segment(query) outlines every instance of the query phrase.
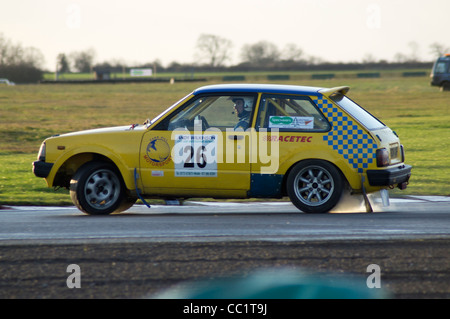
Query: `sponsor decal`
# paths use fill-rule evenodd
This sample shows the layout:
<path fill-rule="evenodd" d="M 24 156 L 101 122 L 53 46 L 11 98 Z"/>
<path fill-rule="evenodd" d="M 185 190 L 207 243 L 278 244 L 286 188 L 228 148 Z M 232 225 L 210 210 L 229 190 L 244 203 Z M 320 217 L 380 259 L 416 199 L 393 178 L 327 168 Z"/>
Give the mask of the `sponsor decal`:
<path fill-rule="evenodd" d="M 263 141 L 274 142 L 293 142 L 304 143 L 308 143 L 312 142 L 312 136 L 289 136 L 291 135 L 281 136 L 276 135 L 274 136 L 263 136 Z"/>
<path fill-rule="evenodd" d="M 182 177 L 217 177 L 217 135 L 189 134 L 180 134 L 175 136 L 175 144 L 173 152 L 175 167 L 175 176 Z"/>
<path fill-rule="evenodd" d="M 157 177 L 161 177 L 164 176 L 164 171 L 151 171 L 151 176 Z"/>
<path fill-rule="evenodd" d="M 171 159 L 171 151 L 170 146 L 165 138 L 161 137 L 155 137 L 150 140 L 147 146 L 146 151 L 146 155 L 144 155 L 144 159 L 153 166 L 163 166 L 168 163 Z"/>
<path fill-rule="evenodd" d="M 314 127 L 314 118 L 312 117 L 285 116 L 270 116 L 269 121 L 269 128 L 277 128 L 300 129 L 313 129 Z"/>

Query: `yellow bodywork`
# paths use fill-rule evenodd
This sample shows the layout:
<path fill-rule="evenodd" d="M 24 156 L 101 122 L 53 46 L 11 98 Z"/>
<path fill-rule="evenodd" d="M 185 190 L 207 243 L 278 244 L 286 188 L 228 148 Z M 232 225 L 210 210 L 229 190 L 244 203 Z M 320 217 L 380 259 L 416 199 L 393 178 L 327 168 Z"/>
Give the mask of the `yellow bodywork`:
<path fill-rule="evenodd" d="M 140 143 L 143 134 L 146 130 L 142 127 L 131 131 L 128 126 L 118 128 L 92 130 L 75 133 L 72 133 L 50 138 L 45 141 L 46 149 L 46 162 L 54 163 L 49 175 L 46 179 L 48 186 L 63 186 L 58 184 L 57 175 L 73 175 L 82 164 L 96 159 L 101 160 L 105 160 L 113 162 L 120 172 L 127 188 L 134 189 L 133 173 L 133 169 L 139 165 L 139 159 L 138 155 Z"/>
<path fill-rule="evenodd" d="M 174 112 L 176 108 L 168 111 L 151 124 L 85 131 L 50 138 L 45 141 L 46 148 L 45 161 L 54 165 L 46 179 L 48 186 L 67 186 L 70 179 L 80 166 L 87 162 L 95 160 L 112 162 L 120 172 L 128 192 L 132 195 L 136 194 L 136 183 L 141 194 L 147 197 L 202 197 L 243 198 L 267 194 L 275 197 L 284 195 L 282 184 L 286 175 L 295 164 L 305 159 L 318 159 L 330 162 L 338 168 L 354 192 L 362 192 L 362 179 L 368 193 L 382 188 L 370 186 L 365 175 L 366 169 L 378 169 L 372 152 L 379 148 L 391 148 L 396 145 L 400 148 L 399 141 L 388 127 L 371 133 L 345 113 L 348 122 L 343 125 L 354 135 L 355 140 L 364 138 L 369 154 L 357 148 L 362 145 L 347 140 L 337 141 L 340 128 L 336 125 L 335 115 L 332 110 L 338 107 L 327 97 L 336 92 L 344 94 L 348 91 L 348 86 L 318 91 L 321 93 L 309 97 L 321 110 L 331 124 L 331 130 L 326 132 L 280 132 L 276 134 L 266 134 L 253 130 L 248 130 L 244 132 L 210 131 L 189 132 L 185 133 L 153 129 L 167 116 Z M 215 170 L 210 170 L 190 176 L 188 170 L 178 172 L 174 157 L 183 157 L 186 161 L 196 156 L 201 164 L 203 154 L 197 149 L 191 149 L 182 141 L 187 133 L 206 138 L 216 146 L 218 162 Z M 280 181 L 281 185 L 277 192 L 265 191 L 262 182 L 266 183 L 272 179 Z M 258 92 L 255 113 L 257 114 L 262 94 Z M 392 164 L 401 163 L 400 155 L 390 159 Z M 255 114 L 251 121 L 254 128 L 257 120 Z M 179 149 L 178 153 L 173 153 L 178 144 Z M 189 98 L 177 107 L 182 107 Z M 135 168 L 138 174 L 137 179 L 134 173 Z"/>

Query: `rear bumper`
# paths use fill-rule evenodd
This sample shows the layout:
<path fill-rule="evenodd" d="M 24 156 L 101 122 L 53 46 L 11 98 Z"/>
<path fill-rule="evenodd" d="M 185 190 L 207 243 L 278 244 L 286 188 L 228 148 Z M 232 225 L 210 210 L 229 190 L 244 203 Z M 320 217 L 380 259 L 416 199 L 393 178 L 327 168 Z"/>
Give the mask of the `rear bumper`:
<path fill-rule="evenodd" d="M 370 186 L 389 186 L 399 184 L 397 185 L 402 185 L 402 189 L 406 187 L 406 183 L 410 180 L 412 166 L 403 164 L 403 165 L 393 168 L 386 169 L 382 170 L 367 170 L 367 175 Z"/>
<path fill-rule="evenodd" d="M 46 178 L 49 174 L 53 166 L 53 163 L 47 163 L 43 161 L 36 161 L 34 162 L 33 163 L 33 168 L 32 170 L 36 177 Z"/>

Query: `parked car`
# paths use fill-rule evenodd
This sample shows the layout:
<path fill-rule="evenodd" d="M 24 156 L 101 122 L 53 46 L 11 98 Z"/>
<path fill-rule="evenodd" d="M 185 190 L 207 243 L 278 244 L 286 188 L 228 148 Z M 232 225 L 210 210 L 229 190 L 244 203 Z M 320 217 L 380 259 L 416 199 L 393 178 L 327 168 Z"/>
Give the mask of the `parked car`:
<path fill-rule="evenodd" d="M 440 87 L 442 91 L 446 91 L 450 90 L 450 53 L 444 55 L 436 60 L 433 66 L 432 71 L 430 76 L 431 78 L 431 85 Z"/>
<path fill-rule="evenodd" d="M 41 145 L 37 160 L 33 164 L 34 175 L 46 179 L 49 187 L 67 187 L 74 204 L 86 214 L 108 214 L 129 209 L 139 197 L 145 202 L 146 198 L 182 198 L 199 197 L 228 198 L 280 198 L 287 195 L 295 206 L 305 213 L 324 213 L 332 210 L 340 200 L 345 188 L 354 193 L 365 194 L 395 187 L 405 189 L 411 174 L 411 166 L 405 164 L 405 153 L 397 135 L 383 123 L 346 96 L 350 87 L 322 88 L 283 85 L 241 84 L 203 86 L 194 91 L 153 119 L 141 124 L 76 132 L 48 138 Z"/>
<path fill-rule="evenodd" d="M 9 81 L 9 80 L 4 78 L 0 78 L 0 84 L 5 84 L 9 86 L 13 86 L 16 84 L 13 82 Z"/>

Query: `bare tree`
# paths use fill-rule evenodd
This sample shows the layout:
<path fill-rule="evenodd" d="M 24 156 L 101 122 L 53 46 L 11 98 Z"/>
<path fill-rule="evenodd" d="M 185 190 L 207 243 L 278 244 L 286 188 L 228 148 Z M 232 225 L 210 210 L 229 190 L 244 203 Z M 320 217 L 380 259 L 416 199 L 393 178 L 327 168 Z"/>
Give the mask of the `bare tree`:
<path fill-rule="evenodd" d="M 89 50 L 78 52 L 74 52 L 70 54 L 71 59 L 72 58 L 74 65 L 74 69 L 79 72 L 86 73 L 91 72 L 91 67 L 92 69 L 93 65 L 95 57 L 95 51 L 92 49 L 87 49 Z"/>
<path fill-rule="evenodd" d="M 7 64 L 8 50 L 9 46 L 9 42 L 0 32 L 0 66 L 3 65 Z"/>
<path fill-rule="evenodd" d="M 199 58 L 207 60 L 209 65 L 213 67 L 217 67 L 222 66 L 226 61 L 230 59 L 229 52 L 232 46 L 232 42 L 229 40 L 216 35 L 208 34 L 201 34 L 197 41 L 197 48 L 199 51 Z"/>
<path fill-rule="evenodd" d="M 0 35 L 0 65 L 16 65 L 14 66 L 22 65 L 30 67 L 39 68 L 43 67 L 44 61 L 44 57 L 42 53 L 37 49 L 33 47 L 28 47 L 24 48 L 19 44 L 13 44 L 10 40 L 5 38 L 2 33 Z"/>
<path fill-rule="evenodd" d="M 23 50 L 22 60 L 26 65 L 42 69 L 45 63 L 45 60 L 44 56 L 40 50 L 36 48 L 32 47 L 28 47 Z"/>
<path fill-rule="evenodd" d="M 376 63 L 377 59 L 376 58 L 373 54 L 369 53 L 367 53 L 363 56 L 362 61 L 365 64 Z"/>
<path fill-rule="evenodd" d="M 408 56 L 406 54 L 402 53 L 398 52 L 400 53 L 396 53 L 394 57 L 394 62 L 399 63 L 404 63 L 408 61 Z"/>
<path fill-rule="evenodd" d="M 244 45 L 241 54 L 242 58 L 245 62 L 249 62 L 253 64 L 257 64 L 270 63 L 274 62 L 279 61 L 280 57 L 280 53 L 277 47 L 272 43 L 265 41 L 261 41 L 251 45 Z"/>
<path fill-rule="evenodd" d="M 408 44 L 408 45 L 411 50 L 410 56 L 409 60 L 412 62 L 417 62 L 420 60 L 419 53 L 419 45 L 418 43 L 414 41 L 410 41 Z"/>
<path fill-rule="evenodd" d="M 297 46 L 296 44 L 290 43 L 285 46 L 285 47 L 282 52 L 282 56 L 283 60 L 290 61 L 301 61 L 303 58 L 304 53 L 302 49 Z"/>
<path fill-rule="evenodd" d="M 0 74 L 4 77 L 17 83 L 34 83 L 43 79 L 43 71 L 41 70 L 44 60 L 44 55 L 37 49 L 32 47 L 24 48 L 19 44 L 14 44 L 8 39 L 6 39 L 0 32 Z"/>
<path fill-rule="evenodd" d="M 449 53 L 450 49 L 450 47 L 446 47 L 445 45 L 435 42 L 430 45 L 430 50 L 432 54 L 436 57 L 439 57 L 445 54 L 445 53 Z"/>

